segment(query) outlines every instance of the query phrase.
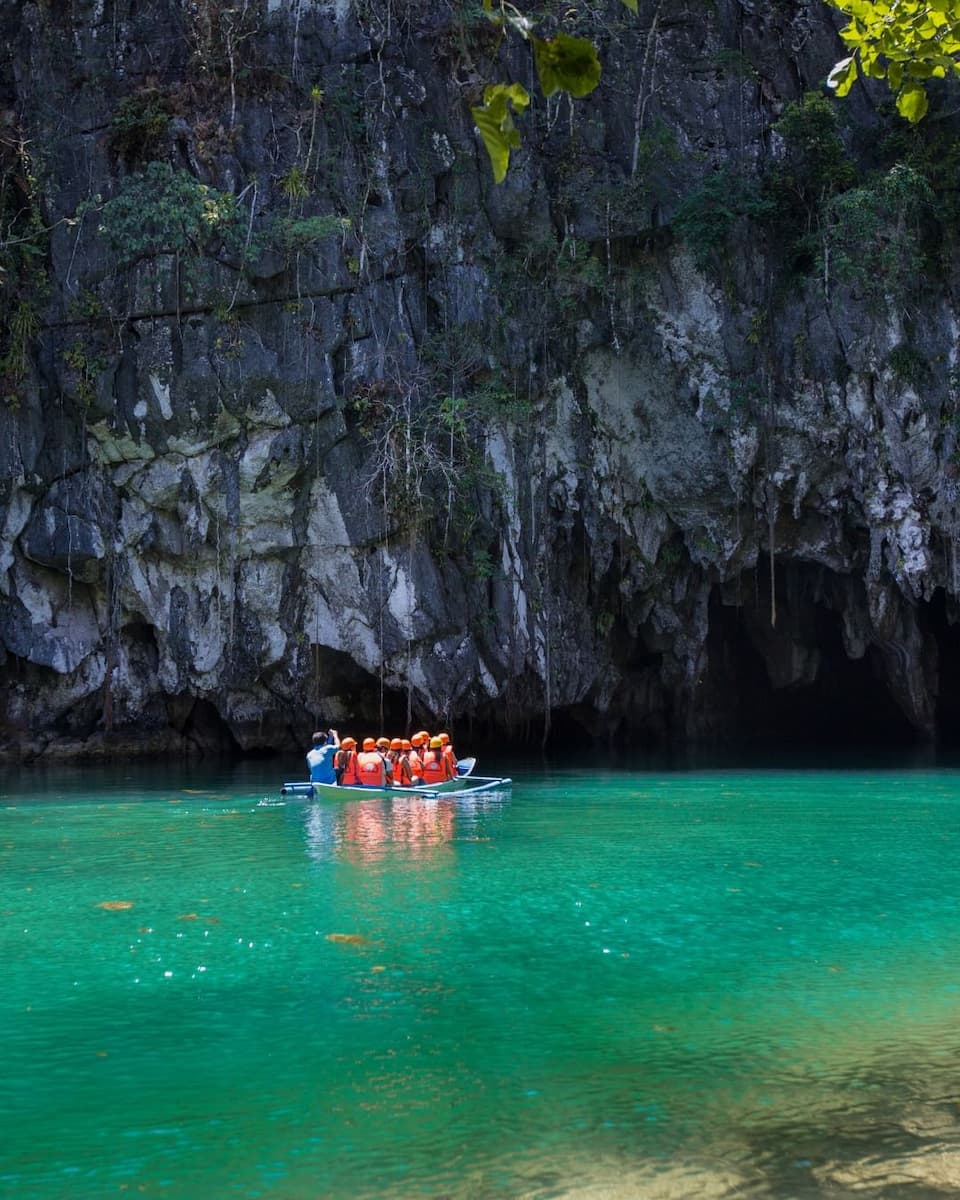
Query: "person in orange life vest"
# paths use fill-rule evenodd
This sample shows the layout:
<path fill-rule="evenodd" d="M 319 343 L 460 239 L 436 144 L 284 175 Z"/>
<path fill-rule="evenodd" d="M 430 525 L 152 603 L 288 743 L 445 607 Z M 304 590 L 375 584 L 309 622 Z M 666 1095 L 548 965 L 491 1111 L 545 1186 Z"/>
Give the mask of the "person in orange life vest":
<path fill-rule="evenodd" d="M 361 785 L 382 788 L 389 785 L 385 761 L 377 749 L 375 740 L 369 737 L 364 739 L 362 752 L 357 756 L 358 772 Z"/>
<path fill-rule="evenodd" d="M 390 738 L 390 748 L 386 753 L 386 759 L 394 771 L 394 787 L 408 787 L 410 781 L 406 777 L 401 766 L 400 757 L 403 751 L 403 743 L 401 738 Z"/>
<path fill-rule="evenodd" d="M 430 739 L 429 748 L 422 757 L 424 783 L 429 785 L 444 782 L 454 777 L 449 761 L 442 753 L 442 743 L 438 736 Z"/>
<path fill-rule="evenodd" d="M 417 733 L 412 736 L 409 743 L 410 748 L 408 756 L 410 761 L 411 769 L 416 782 L 422 783 L 422 772 L 423 770 L 421 756 L 425 740 L 422 733 Z"/>
<path fill-rule="evenodd" d="M 457 776 L 457 759 L 448 733 L 439 733 L 438 736 L 442 745 L 442 752 L 444 756 L 449 762 L 453 776 Z"/>
<path fill-rule="evenodd" d="M 394 786 L 401 787 L 408 787 L 413 783 L 409 762 L 403 751 L 403 741 L 399 738 L 393 738 L 390 743 L 389 757 L 393 767 Z"/>
<path fill-rule="evenodd" d="M 416 756 L 417 767 L 421 776 L 423 767 L 423 757 L 429 749 L 430 734 L 424 731 L 421 731 L 414 735 L 411 740 Z"/>
<path fill-rule="evenodd" d="M 392 783 L 393 771 L 393 762 L 389 754 L 391 744 L 389 739 L 382 736 L 376 740 L 376 747 L 378 752 L 383 760 L 387 778 L 387 784 Z"/>
<path fill-rule="evenodd" d="M 411 740 L 402 739 L 402 753 L 407 762 L 411 777 L 411 783 L 414 785 L 422 784 L 422 763 L 419 756 L 412 746 Z"/>
<path fill-rule="evenodd" d="M 360 781 L 357 771 L 357 763 L 356 740 L 351 737 L 342 738 L 334 763 L 335 774 L 337 783 L 344 786 L 357 785 Z"/>

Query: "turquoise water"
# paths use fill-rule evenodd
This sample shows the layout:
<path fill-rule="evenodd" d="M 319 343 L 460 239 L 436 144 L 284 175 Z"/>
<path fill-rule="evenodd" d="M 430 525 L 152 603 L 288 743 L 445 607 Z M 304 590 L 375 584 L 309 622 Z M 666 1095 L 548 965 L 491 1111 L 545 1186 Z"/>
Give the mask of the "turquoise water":
<path fill-rule="evenodd" d="M 352 1198 L 941 1196 L 960 1187 L 960 771 L 519 772 L 511 794 L 280 804 L 276 767 L 165 777 L 163 769 L 11 773 L 0 779 L 0 1194 L 39 1200 L 114 1196 Z"/>

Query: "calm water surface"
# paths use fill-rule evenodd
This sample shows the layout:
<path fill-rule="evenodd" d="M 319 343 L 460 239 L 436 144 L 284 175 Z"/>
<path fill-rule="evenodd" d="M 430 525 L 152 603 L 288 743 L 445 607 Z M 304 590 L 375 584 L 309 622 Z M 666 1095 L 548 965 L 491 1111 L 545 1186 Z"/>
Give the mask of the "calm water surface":
<path fill-rule="evenodd" d="M 960 770 L 514 772 L 513 792 L 458 798 L 279 802 L 280 769 L 259 767 L 203 774 L 148 770 L 21 772 L 0 777 L 0 1196 L 81 1200 L 129 1193 L 172 1197 L 387 1198 L 940 1196 L 960 1191 Z"/>

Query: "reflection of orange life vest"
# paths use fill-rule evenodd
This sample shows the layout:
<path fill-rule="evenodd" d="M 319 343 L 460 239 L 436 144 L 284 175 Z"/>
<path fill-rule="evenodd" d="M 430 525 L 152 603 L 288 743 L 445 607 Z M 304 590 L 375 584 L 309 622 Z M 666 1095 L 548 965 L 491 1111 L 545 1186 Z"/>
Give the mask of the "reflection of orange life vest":
<path fill-rule="evenodd" d="M 361 752 L 357 757 L 357 765 L 359 776 L 359 781 L 366 786 L 384 787 L 386 776 L 383 757 L 376 751 Z"/>
<path fill-rule="evenodd" d="M 424 782 L 434 784 L 449 780 L 451 776 L 449 764 L 441 751 L 428 750 L 422 757 Z"/>
<path fill-rule="evenodd" d="M 335 760 L 335 769 L 342 772 L 339 779 L 340 785 L 355 785 L 360 782 L 357 772 L 357 753 L 351 749 L 340 749 Z"/>

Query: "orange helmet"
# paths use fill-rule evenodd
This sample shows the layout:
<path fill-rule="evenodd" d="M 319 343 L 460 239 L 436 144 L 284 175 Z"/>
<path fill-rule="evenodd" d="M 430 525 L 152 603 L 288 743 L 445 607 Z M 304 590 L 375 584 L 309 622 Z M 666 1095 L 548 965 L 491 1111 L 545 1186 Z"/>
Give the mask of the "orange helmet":
<path fill-rule="evenodd" d="M 429 743 L 430 749 L 440 749 L 442 746 L 441 738 L 437 737 L 431 738 Z"/>
<path fill-rule="evenodd" d="M 401 749 L 405 751 L 409 751 L 413 748 L 411 740 L 407 739 L 402 739 L 401 744 Z"/>
<path fill-rule="evenodd" d="M 390 750 L 403 750 L 403 744 L 402 739 L 398 738 L 394 738 L 390 741 L 389 746 Z"/>
<path fill-rule="evenodd" d="M 450 743 L 450 738 L 448 734 L 444 732 L 437 735 L 443 745 Z"/>
<path fill-rule="evenodd" d="M 376 739 L 375 746 L 381 749 L 390 749 L 390 739 L 385 737 L 381 737 Z"/>
<path fill-rule="evenodd" d="M 342 739 L 340 744 L 342 748 L 347 749 L 354 748 L 357 744 L 356 739 L 349 736 Z"/>
<path fill-rule="evenodd" d="M 422 730 L 413 736 L 415 737 L 410 740 L 418 739 L 422 742 L 425 741 L 429 741 L 430 735 L 428 731 Z"/>
<path fill-rule="evenodd" d="M 364 751 L 371 751 L 376 749 L 376 741 L 371 736 L 363 739 L 362 747 Z"/>

